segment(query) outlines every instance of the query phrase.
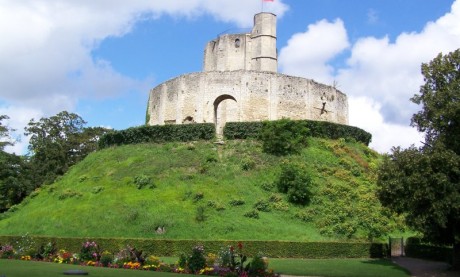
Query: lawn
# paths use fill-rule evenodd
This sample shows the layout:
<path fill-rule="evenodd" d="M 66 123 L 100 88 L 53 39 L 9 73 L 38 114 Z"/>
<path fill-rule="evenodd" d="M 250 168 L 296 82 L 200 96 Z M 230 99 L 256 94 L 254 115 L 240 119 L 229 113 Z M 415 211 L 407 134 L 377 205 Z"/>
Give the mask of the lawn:
<path fill-rule="evenodd" d="M 406 277 L 411 275 L 406 270 L 391 262 L 391 260 L 381 259 L 298 259 L 270 259 L 268 266 L 278 273 L 288 275 L 336 277 L 385 277 L 389 276 L 396 277 Z"/>
<path fill-rule="evenodd" d="M 38 277 L 48 277 L 63 276 L 64 271 L 77 269 L 86 271 L 90 274 L 87 276 L 98 277 L 143 277 L 147 276 L 156 277 L 161 277 L 165 276 L 170 277 L 176 277 L 180 276 L 183 277 L 192 276 L 194 275 L 178 274 L 137 270 L 121 269 L 117 269 L 94 267 L 79 266 L 44 262 L 38 262 L 0 259 L 0 276 L 11 277 L 27 277 L 31 276 Z"/>
<path fill-rule="evenodd" d="M 405 277 L 410 276 L 407 271 L 396 265 L 389 260 L 365 259 L 317 259 L 313 260 L 293 259 L 270 259 L 269 265 L 275 272 L 288 275 L 336 277 L 385 277 L 389 276 L 396 277 Z M 0 260 L 0 276 L 14 276 L 16 277 L 29 276 L 45 277 L 62 276 L 64 271 L 72 269 L 81 269 L 89 272 L 89 276 L 107 277 L 116 277 L 131 276 L 135 277 L 148 276 L 158 277 L 163 276 L 173 277 L 181 276 L 183 277 L 192 275 L 166 273 L 134 270 L 87 267 L 50 263 L 13 260 Z"/>

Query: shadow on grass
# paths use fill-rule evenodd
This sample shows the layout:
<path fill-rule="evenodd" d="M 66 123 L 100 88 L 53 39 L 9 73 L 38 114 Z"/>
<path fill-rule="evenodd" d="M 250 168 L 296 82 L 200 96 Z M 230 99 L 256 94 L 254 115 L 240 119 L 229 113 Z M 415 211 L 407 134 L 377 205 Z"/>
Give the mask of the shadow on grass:
<path fill-rule="evenodd" d="M 391 270 L 398 271 L 402 273 L 406 273 L 409 277 L 411 275 L 410 271 L 398 265 L 391 260 L 389 259 L 377 259 L 373 260 L 365 260 L 360 262 L 364 264 L 369 264 L 377 266 L 385 266 L 386 268 L 390 268 Z"/>

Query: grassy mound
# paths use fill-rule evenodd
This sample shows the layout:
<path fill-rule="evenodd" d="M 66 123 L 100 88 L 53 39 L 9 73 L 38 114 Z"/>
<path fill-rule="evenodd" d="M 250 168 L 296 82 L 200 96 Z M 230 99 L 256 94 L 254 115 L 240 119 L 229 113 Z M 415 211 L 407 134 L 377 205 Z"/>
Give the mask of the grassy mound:
<path fill-rule="evenodd" d="M 375 181 L 379 155 L 362 144 L 340 140 L 331 140 L 311 138 L 308 146 L 298 156 L 278 157 L 263 153 L 259 142 L 250 140 L 226 142 L 223 146 L 207 142 L 128 145 L 102 150 L 91 154 L 52 185 L 45 186 L 33 193 L 20 205 L 3 214 L 0 223 L 0 235 L 15 235 L 22 234 L 73 237 L 133 237 L 183 239 L 205 239 L 323 241 L 345 238 L 374 238 L 394 229 L 396 225 L 381 207 L 375 196 Z M 288 202 L 286 194 L 279 193 L 274 184 L 280 172 L 280 163 L 302 163 L 313 180 L 312 201 L 308 206 L 294 205 Z"/>

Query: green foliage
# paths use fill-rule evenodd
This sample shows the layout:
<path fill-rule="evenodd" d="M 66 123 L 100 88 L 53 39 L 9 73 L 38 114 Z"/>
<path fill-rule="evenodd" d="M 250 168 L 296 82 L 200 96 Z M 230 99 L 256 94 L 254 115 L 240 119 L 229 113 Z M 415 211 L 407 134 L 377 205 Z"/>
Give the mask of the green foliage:
<path fill-rule="evenodd" d="M 460 192 L 458 188 L 458 180 L 460 180 L 460 157 L 451 151 L 440 148 L 428 148 L 421 150 L 414 147 L 406 149 L 394 148 L 390 155 L 386 157 L 380 168 L 378 181 L 379 189 L 378 193 L 380 201 L 391 210 L 400 214 L 405 214 L 406 222 L 415 229 L 423 232 L 426 238 L 436 242 L 445 243 L 454 243 L 456 234 L 453 227 L 460 219 L 458 211 Z"/>
<path fill-rule="evenodd" d="M 242 199 L 233 199 L 228 203 L 232 206 L 240 206 L 245 204 L 245 201 Z"/>
<path fill-rule="evenodd" d="M 29 178 L 29 168 L 26 161 L 21 157 L 11 154 L 5 152 L 0 150 L 0 213 L 20 203 L 34 188 Z"/>
<path fill-rule="evenodd" d="M 259 275 L 267 270 L 267 266 L 268 266 L 265 260 L 264 261 L 264 257 L 261 253 L 257 253 L 259 254 L 255 255 L 249 265 L 249 276 L 259 276 Z"/>
<path fill-rule="evenodd" d="M 313 184 L 310 176 L 305 167 L 299 164 L 292 163 L 288 162 L 283 162 L 281 165 L 281 171 L 279 177 L 277 178 L 276 185 L 279 192 L 283 193 L 287 193 L 289 201 L 293 203 L 304 205 L 309 204 L 311 196 L 311 188 Z"/>
<path fill-rule="evenodd" d="M 259 212 L 258 214 L 257 210 L 252 210 L 247 212 L 243 215 L 246 217 L 255 219 L 259 219 Z"/>
<path fill-rule="evenodd" d="M 256 165 L 256 162 L 250 157 L 244 157 L 241 162 L 241 166 L 242 170 L 247 171 L 254 169 Z"/>
<path fill-rule="evenodd" d="M 3 151 L 5 146 L 9 145 L 13 145 L 10 132 L 14 131 L 14 130 L 8 127 L 8 125 L 1 121 L 7 120 L 10 118 L 6 115 L 0 115 L 0 151 Z"/>
<path fill-rule="evenodd" d="M 102 267 L 108 267 L 111 263 L 112 265 L 113 260 L 113 256 L 110 252 L 106 251 L 104 251 L 101 255 L 100 259 L 100 263 L 104 266 Z"/>
<path fill-rule="evenodd" d="M 260 138 L 264 152 L 280 156 L 299 153 L 303 148 L 307 146 L 308 138 L 310 134 L 306 121 L 294 121 L 287 119 L 283 119 L 275 121 L 264 121 L 260 134 Z"/>
<path fill-rule="evenodd" d="M 407 244 L 404 249 L 406 257 L 409 257 L 421 259 L 440 261 L 452 263 L 452 255 L 453 249 L 450 247 L 436 246 L 432 245 L 420 244 Z"/>
<path fill-rule="evenodd" d="M 413 115 L 412 120 L 412 126 L 415 126 L 421 132 L 425 132 L 425 141 L 426 145 L 433 145 L 435 142 L 444 144 L 446 148 L 450 149 L 458 155 L 460 155 L 460 88 L 460 48 L 452 52 L 445 55 L 440 54 L 427 64 L 422 64 L 422 73 L 424 77 L 425 84 L 420 89 L 420 94 L 415 94 L 411 101 L 422 106 L 420 111 Z"/>
<path fill-rule="evenodd" d="M 254 208 L 258 211 L 266 212 L 270 212 L 271 211 L 271 207 L 270 202 L 264 199 L 261 199 L 254 204 Z"/>
<path fill-rule="evenodd" d="M 367 155 L 365 146 L 359 143 L 311 138 L 308 147 L 299 155 L 289 157 L 289 163 L 302 165 L 311 175 L 314 183 L 311 202 L 308 207 L 318 212 L 309 223 L 295 218 L 295 214 L 307 208 L 289 202 L 287 195 L 262 189 L 261 184 L 275 184 L 278 177 L 281 158 L 263 153 L 260 142 L 252 140 L 242 141 L 228 141 L 218 148 L 213 144 L 203 141 L 194 142 L 195 150 L 189 151 L 188 143 L 144 144 L 121 146 L 95 152 L 74 167 L 55 184 L 43 187 L 38 195 L 19 205 L 16 212 L 7 212 L 0 222 L 0 234 L 21 234 L 31 230 L 36 234 L 56 236 L 111 237 L 139 237 L 163 239 L 241 239 L 318 241 L 346 239 L 347 235 L 337 234 L 331 226 L 352 223 L 356 225 L 356 232 L 351 235 L 351 239 L 367 239 L 367 229 L 375 226 L 374 220 L 383 216 L 378 201 L 372 195 L 375 191 L 374 169 L 364 167 L 371 163 L 378 164 L 378 155 Z M 246 212 L 256 208 L 252 206 L 260 199 L 270 200 L 271 213 L 258 212 L 261 219 L 256 220 L 242 216 Z M 152 176 L 157 187 L 154 191 L 138 190 L 133 182 L 133 176 Z M 210 163 L 211 169 L 206 174 L 199 174 L 199 167 L 208 157 L 218 157 L 219 163 Z M 245 172 L 241 167 L 241 157 L 250 157 L 258 163 L 254 169 Z M 362 167 L 362 173 L 358 178 L 351 173 L 349 167 L 345 168 L 338 162 L 346 158 L 348 164 Z M 81 197 L 57 201 L 58 196 L 68 190 L 80 192 Z M 198 205 L 205 207 L 206 222 L 201 223 L 195 219 Z M 104 187 L 103 192 L 96 195 L 92 193 L 92 189 L 99 186 Z M 206 197 L 194 203 L 194 197 L 199 191 Z M 246 228 L 242 229 L 235 226 L 235 219 Z M 343 219 L 330 216 L 347 214 Z M 327 188 L 335 188 L 329 194 Z M 208 201 L 213 201 L 212 206 L 208 206 Z M 395 230 L 390 224 L 388 230 Z M 183 176 L 193 176 L 192 180 Z"/>
<path fill-rule="evenodd" d="M 202 269 L 206 266 L 206 259 L 204 255 L 204 250 L 203 246 L 196 246 L 192 249 L 192 253 L 190 256 L 187 260 L 187 265 L 189 269 L 193 272 L 197 272 Z"/>
<path fill-rule="evenodd" d="M 82 193 L 79 192 L 71 189 L 66 189 L 66 190 L 59 194 L 58 197 L 59 200 L 64 200 L 70 198 L 78 198 L 82 196 Z"/>
<path fill-rule="evenodd" d="M 133 178 L 133 181 L 137 188 L 140 189 L 144 188 L 145 187 L 152 189 L 156 187 L 151 177 L 150 176 L 142 175 L 138 175 Z"/>
<path fill-rule="evenodd" d="M 113 131 L 102 136 L 99 141 L 99 147 L 102 148 L 119 145 L 143 143 L 153 142 L 158 143 L 178 141 L 187 142 L 185 141 L 206 140 L 212 140 L 215 136 L 215 131 L 214 124 L 210 123 L 205 123 L 201 124 L 170 125 L 156 126 L 144 126 L 134 127 L 119 131 Z"/>
<path fill-rule="evenodd" d="M 345 138 L 349 141 L 355 140 L 363 143 L 368 146 L 373 135 L 359 128 L 352 126 L 344 125 L 323 121 L 302 120 L 306 123 L 306 126 L 309 130 L 309 134 L 313 137 L 333 139 Z M 228 122 L 224 128 L 224 137 L 227 139 L 257 139 L 260 137 L 260 133 L 263 126 L 263 122 Z"/>
<path fill-rule="evenodd" d="M 198 206 L 196 210 L 195 220 L 198 222 L 204 222 L 206 220 L 205 209 L 203 206 Z"/>
<path fill-rule="evenodd" d="M 131 248 L 139 249 L 146 253 L 154 253 L 158 256 L 178 256 L 182 253 L 189 253 L 190 249 L 197 245 L 202 245 L 210 253 L 218 253 L 224 248 L 228 249 L 228 245 L 237 245 L 240 241 L 244 246 L 244 254 L 250 256 L 255 256 L 262 250 L 267 257 L 300 258 L 366 258 L 370 257 L 377 258 L 386 257 L 388 250 L 388 245 L 384 243 L 342 242 L 311 242 L 267 241 L 259 240 L 255 241 L 203 240 L 180 240 L 146 239 L 108 238 L 97 238 L 97 244 L 99 248 L 109 252 L 118 253 L 120 247 L 127 244 L 132 245 L 125 252 L 129 253 Z M 51 242 L 55 245 L 56 249 L 65 249 L 71 252 L 78 253 L 81 249 L 84 240 L 82 238 L 62 237 L 42 237 L 32 236 L 33 240 L 39 245 L 45 243 Z M 10 244 L 20 238 L 20 236 L 0 236 L 0 245 Z M 93 238 L 88 238 L 88 241 L 93 241 Z"/>
<path fill-rule="evenodd" d="M 104 189 L 104 187 L 102 186 L 95 186 L 97 187 L 92 187 L 94 188 L 90 191 L 94 194 L 97 194 L 103 191 Z"/>
<path fill-rule="evenodd" d="M 35 187 L 41 186 L 44 182 L 51 183 L 56 177 L 64 174 L 70 167 L 81 160 L 97 148 L 97 142 L 100 136 L 109 130 L 100 127 L 92 128 L 85 128 L 86 121 L 76 114 L 63 111 L 48 118 L 41 118 L 38 122 L 32 118 L 25 129 L 25 135 L 30 136 L 29 149 L 32 154 L 30 162 L 33 183 Z"/>

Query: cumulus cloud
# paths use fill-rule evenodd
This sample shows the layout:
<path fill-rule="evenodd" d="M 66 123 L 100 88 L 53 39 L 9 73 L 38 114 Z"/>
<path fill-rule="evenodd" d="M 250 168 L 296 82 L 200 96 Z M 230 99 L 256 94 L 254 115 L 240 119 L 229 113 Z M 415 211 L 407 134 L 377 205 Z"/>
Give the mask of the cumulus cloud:
<path fill-rule="evenodd" d="M 306 32 L 295 34 L 289 39 L 287 45 L 281 49 L 279 57 L 279 62 L 281 69 L 284 73 L 308 78 L 312 78 L 320 82 L 331 84 L 334 78 L 334 68 L 328 64 L 329 61 L 349 47 L 349 43 L 345 27 L 342 20 L 336 19 L 333 23 L 326 20 L 322 20 L 308 26 Z"/>
<path fill-rule="evenodd" d="M 0 41 L 0 102 L 0 108 L 12 118 L 11 124 L 18 129 L 23 129 L 22 121 L 13 119 L 21 110 L 21 116 L 26 116 L 28 120 L 37 115 L 49 116 L 63 110 L 73 111 L 79 100 L 112 97 L 134 90 L 147 91 L 146 84 L 152 80 L 138 80 L 124 75 L 114 70 L 108 61 L 92 59 L 91 52 L 107 37 L 122 36 L 129 32 L 139 20 L 153 20 L 163 15 L 191 18 L 205 14 L 213 16 L 217 20 L 234 23 L 239 26 L 251 26 L 254 13 L 260 11 L 260 2 L 243 0 L 170 0 L 166 1 L 154 0 L 99 0 L 95 1 L 85 0 L 81 1 L 63 0 L 34 0 L 6 1 L 0 0 L 0 33 L 2 37 Z M 266 4 L 264 9 L 277 13 L 280 18 L 289 7 L 281 1 Z"/>
<path fill-rule="evenodd" d="M 423 83 L 423 77 L 420 72 L 421 63 L 428 62 L 440 52 L 446 53 L 457 49 L 460 44 L 460 0 L 456 0 L 453 4 L 450 12 L 433 22 L 428 22 L 421 32 L 401 33 L 393 42 L 386 36 L 381 38 L 371 37 L 364 37 L 357 40 L 351 47 L 345 67 L 332 69 L 327 62 L 337 56 L 341 49 L 346 49 L 347 33 L 339 28 L 331 28 L 341 35 L 342 48 L 338 48 L 334 51 L 326 51 L 327 55 L 315 60 L 312 53 L 295 53 L 293 49 L 302 50 L 308 52 L 313 46 L 313 53 L 319 49 L 328 49 L 328 34 L 335 34 L 326 26 L 331 23 L 321 21 L 308 28 L 307 32 L 293 35 L 287 46 L 281 50 L 280 63 L 284 71 L 288 73 L 294 73 L 309 72 L 301 76 L 319 79 L 326 83 L 330 80 L 337 80 L 340 87 L 349 97 L 350 109 L 350 124 L 360 127 L 372 132 L 373 136 L 372 146 L 382 152 L 387 152 L 392 146 L 403 145 L 408 146 L 408 142 L 416 143 L 420 142 L 419 135 L 409 127 L 411 116 L 420 108 L 408 100 L 418 92 L 420 87 Z M 314 37 L 317 33 L 326 35 L 315 40 L 305 38 Z M 341 21 L 337 19 L 335 25 Z M 320 68 L 316 72 L 314 68 Z"/>

